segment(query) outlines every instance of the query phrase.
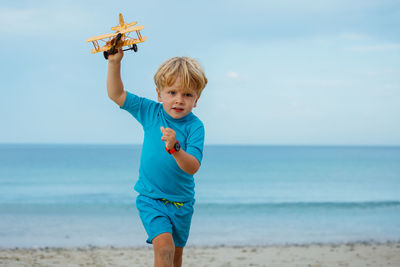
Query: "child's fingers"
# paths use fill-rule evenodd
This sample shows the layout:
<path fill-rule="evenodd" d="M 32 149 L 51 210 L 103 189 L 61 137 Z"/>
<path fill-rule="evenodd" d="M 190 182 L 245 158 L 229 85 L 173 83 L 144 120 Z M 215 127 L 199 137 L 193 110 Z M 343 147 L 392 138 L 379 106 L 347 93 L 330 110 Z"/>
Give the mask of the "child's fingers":
<path fill-rule="evenodd" d="M 176 132 L 170 128 L 168 128 L 160 127 L 160 129 L 163 135 L 167 135 L 169 136 L 174 134 Z"/>
<path fill-rule="evenodd" d="M 176 132 L 174 130 L 170 128 L 166 128 L 162 127 L 163 128 L 163 132 L 166 133 L 172 134 Z"/>

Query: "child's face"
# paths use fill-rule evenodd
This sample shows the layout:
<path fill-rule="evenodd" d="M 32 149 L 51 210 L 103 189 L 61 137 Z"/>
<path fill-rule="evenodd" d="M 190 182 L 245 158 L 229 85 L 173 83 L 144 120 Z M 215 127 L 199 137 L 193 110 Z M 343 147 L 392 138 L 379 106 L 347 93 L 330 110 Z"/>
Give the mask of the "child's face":
<path fill-rule="evenodd" d="M 158 101 L 163 103 L 164 110 L 172 117 L 175 119 L 179 119 L 185 116 L 191 112 L 194 107 L 196 107 L 197 102 L 198 98 L 196 93 L 192 90 L 181 88 L 180 83 L 180 78 L 178 77 L 175 82 L 172 86 L 167 86 L 161 89 L 157 88 L 158 97 Z"/>

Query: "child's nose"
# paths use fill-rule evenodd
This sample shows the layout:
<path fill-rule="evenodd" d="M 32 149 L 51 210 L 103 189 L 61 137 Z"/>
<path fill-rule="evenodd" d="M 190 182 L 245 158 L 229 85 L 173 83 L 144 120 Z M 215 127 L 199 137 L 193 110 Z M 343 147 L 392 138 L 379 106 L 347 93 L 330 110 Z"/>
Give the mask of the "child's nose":
<path fill-rule="evenodd" d="M 183 101 L 183 96 L 181 95 L 177 95 L 176 99 L 174 100 L 178 103 L 182 103 Z"/>

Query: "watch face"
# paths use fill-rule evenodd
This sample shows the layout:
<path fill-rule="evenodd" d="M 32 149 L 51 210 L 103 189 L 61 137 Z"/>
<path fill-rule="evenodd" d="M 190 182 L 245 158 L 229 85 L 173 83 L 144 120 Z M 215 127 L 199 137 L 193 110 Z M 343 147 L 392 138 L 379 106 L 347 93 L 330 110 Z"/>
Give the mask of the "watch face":
<path fill-rule="evenodd" d="M 176 151 L 179 151 L 180 149 L 180 145 L 177 141 L 177 143 L 175 143 L 174 147 Z"/>

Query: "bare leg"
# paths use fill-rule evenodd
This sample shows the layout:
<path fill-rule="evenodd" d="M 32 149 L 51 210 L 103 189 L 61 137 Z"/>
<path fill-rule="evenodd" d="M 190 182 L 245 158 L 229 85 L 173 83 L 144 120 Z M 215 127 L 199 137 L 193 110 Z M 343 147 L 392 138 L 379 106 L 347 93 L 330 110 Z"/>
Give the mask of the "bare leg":
<path fill-rule="evenodd" d="M 153 239 L 154 257 L 154 266 L 157 267 L 173 267 L 175 248 L 174 242 L 171 234 L 169 233 L 162 233 Z"/>
<path fill-rule="evenodd" d="M 182 259 L 183 251 L 183 247 L 175 247 L 174 263 L 174 267 L 181 267 L 182 265 Z"/>

